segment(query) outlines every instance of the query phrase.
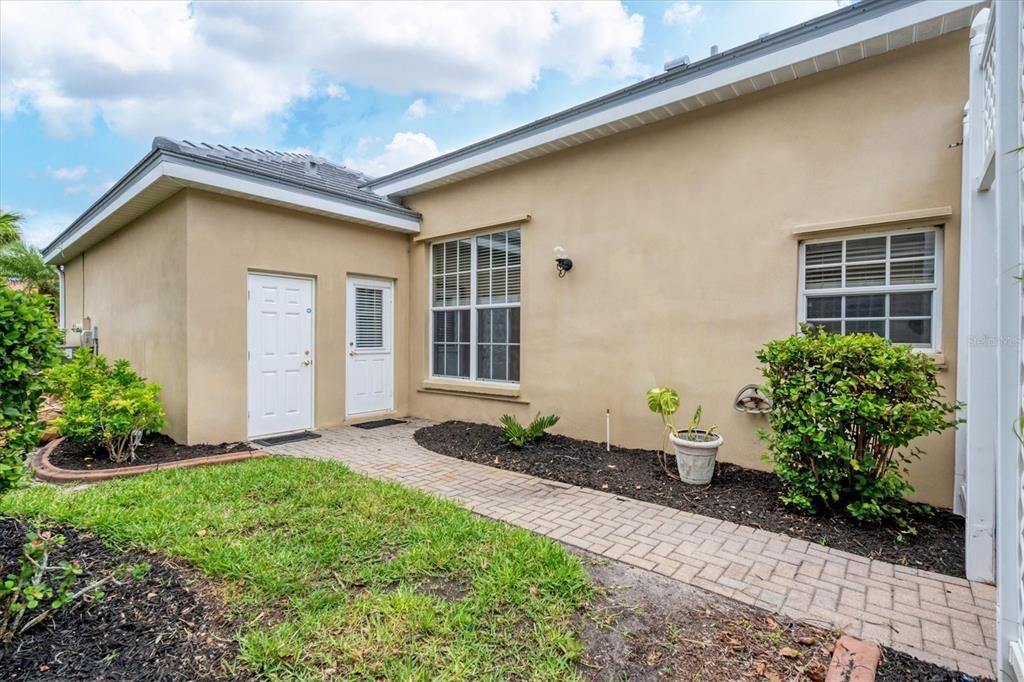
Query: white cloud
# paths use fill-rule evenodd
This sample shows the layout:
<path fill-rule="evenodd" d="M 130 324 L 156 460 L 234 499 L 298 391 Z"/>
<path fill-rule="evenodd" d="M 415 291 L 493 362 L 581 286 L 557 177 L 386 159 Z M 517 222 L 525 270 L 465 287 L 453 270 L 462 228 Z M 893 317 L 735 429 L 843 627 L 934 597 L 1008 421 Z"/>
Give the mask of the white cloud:
<path fill-rule="evenodd" d="M 64 184 L 64 194 L 85 194 L 94 198 L 101 195 L 115 183 L 109 179 L 96 180 L 95 176 L 87 179 L 91 172 L 90 168 L 83 164 L 70 167 L 47 168 L 46 173 L 51 179 Z"/>
<path fill-rule="evenodd" d="M 703 9 L 701 5 L 683 1 L 676 1 L 665 10 L 662 19 L 663 23 L 669 25 L 680 25 L 689 26 L 702 20 L 703 16 Z"/>
<path fill-rule="evenodd" d="M 47 173 L 52 179 L 63 182 L 78 180 L 85 176 L 88 172 L 88 167 L 84 165 L 77 165 L 79 166 L 51 169 L 47 169 Z"/>
<path fill-rule="evenodd" d="M 328 97 L 336 99 L 345 100 L 350 99 L 346 89 L 343 85 L 336 83 L 329 83 L 325 89 L 325 93 Z"/>
<path fill-rule="evenodd" d="M 426 103 L 422 98 L 418 98 L 410 104 L 405 113 L 404 118 L 407 120 L 415 120 L 423 117 L 430 113 L 430 109 Z"/>
<path fill-rule="evenodd" d="M 345 158 L 344 164 L 371 176 L 379 176 L 433 158 L 440 153 L 435 141 L 424 133 L 400 132 L 395 134 L 382 153 L 372 156 L 365 156 L 375 141 L 371 138 L 360 139 L 356 149 L 356 158 Z"/>
<path fill-rule="evenodd" d="M 35 109 L 51 134 L 67 136 L 89 131 L 98 117 L 114 131 L 135 136 L 213 134 L 242 129 L 265 130 L 270 117 L 283 113 L 295 102 L 319 92 L 343 93 L 341 83 L 371 87 L 395 94 L 423 93 L 461 99 L 490 100 L 531 89 L 545 70 L 557 70 L 577 79 L 594 76 L 631 77 L 644 71 L 635 59 L 643 37 L 643 17 L 629 13 L 620 2 L 334 3 L 206 3 L 179 1 L 154 3 L 0 3 L 0 111 L 8 116 Z"/>

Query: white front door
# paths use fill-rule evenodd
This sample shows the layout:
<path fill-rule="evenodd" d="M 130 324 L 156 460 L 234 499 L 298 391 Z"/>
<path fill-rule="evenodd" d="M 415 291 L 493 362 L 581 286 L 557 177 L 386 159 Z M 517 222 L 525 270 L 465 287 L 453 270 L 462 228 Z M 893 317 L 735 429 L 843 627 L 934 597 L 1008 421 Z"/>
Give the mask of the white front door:
<path fill-rule="evenodd" d="M 250 437 L 312 428 L 313 348 L 313 283 L 311 279 L 250 273 L 248 277 L 248 433 Z"/>
<path fill-rule="evenodd" d="M 347 332 L 346 415 L 354 415 L 393 410 L 393 282 L 386 280 L 350 277 L 348 281 L 347 310 Z"/>

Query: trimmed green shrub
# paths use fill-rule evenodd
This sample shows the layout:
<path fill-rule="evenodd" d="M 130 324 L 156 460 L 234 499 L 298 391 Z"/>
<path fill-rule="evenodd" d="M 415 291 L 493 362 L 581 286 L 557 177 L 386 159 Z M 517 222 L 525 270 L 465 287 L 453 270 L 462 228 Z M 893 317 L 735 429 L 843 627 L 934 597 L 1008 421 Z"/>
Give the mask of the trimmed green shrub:
<path fill-rule="evenodd" d="M 810 514 L 842 513 L 865 522 L 893 521 L 906 532 L 914 532 L 908 521 L 910 513 L 928 508 L 906 504 L 905 495 L 913 490 L 908 481 L 907 463 L 924 453 L 918 448 L 909 446 L 915 439 L 958 426 L 954 413 L 960 405 L 945 402 L 934 362 L 929 357 L 871 334 L 838 335 L 805 327 L 804 333 L 771 342 L 757 353 L 772 404 L 769 420 L 771 431 L 759 433 L 770 448 L 765 456 L 786 488 L 781 501 L 795 510 Z"/>
<path fill-rule="evenodd" d="M 509 444 L 517 448 L 523 448 L 526 443 L 537 439 L 545 435 L 546 430 L 557 424 L 559 417 L 555 415 L 549 415 L 543 416 L 538 414 L 528 426 L 524 426 L 513 416 L 505 414 L 499 420 L 503 430 L 499 436 L 500 442 Z"/>
<path fill-rule="evenodd" d="M 37 415 L 44 387 L 43 372 L 59 360 L 58 344 L 63 339 L 51 313 L 48 297 L 32 293 L 15 291 L 4 285 L 0 285 L 0 494 L 18 484 L 24 476 L 24 461 L 28 452 L 37 445 L 41 428 Z"/>
<path fill-rule="evenodd" d="M 112 461 L 121 463 L 134 461 L 136 447 L 145 433 L 158 430 L 165 425 L 163 408 L 159 399 L 160 385 L 147 381 L 132 370 L 127 360 L 118 360 L 111 366 L 103 356 L 93 354 L 87 347 L 76 351 L 73 361 L 50 371 L 49 380 L 53 391 L 64 400 L 64 413 L 55 423 L 60 434 L 77 443 L 100 445 L 106 448 Z"/>

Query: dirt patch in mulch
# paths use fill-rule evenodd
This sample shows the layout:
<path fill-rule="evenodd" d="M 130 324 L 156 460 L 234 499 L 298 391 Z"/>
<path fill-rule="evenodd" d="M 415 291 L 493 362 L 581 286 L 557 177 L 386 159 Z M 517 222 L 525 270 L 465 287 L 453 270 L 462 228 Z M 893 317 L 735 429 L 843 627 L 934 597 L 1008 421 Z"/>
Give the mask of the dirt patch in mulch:
<path fill-rule="evenodd" d="M 159 556 L 139 552 L 119 553 L 103 546 L 98 540 L 68 528 L 39 528 L 66 536 L 66 542 L 51 558 L 81 561 L 85 571 L 76 584 L 81 587 L 110 571 L 119 564 L 149 563 L 151 568 L 143 578 L 104 586 L 105 598 L 89 604 L 81 599 L 58 610 L 52 619 L 34 627 L 9 645 L 0 646 L 0 678 L 5 680 L 70 682 L 85 681 L 161 682 L 240 678 L 225 671 L 225 664 L 236 656 L 232 625 L 222 613 L 213 589 L 186 570 Z M 12 519 L 0 519 L 0 571 L 4 575 L 15 572 L 28 526 Z"/>
<path fill-rule="evenodd" d="M 823 681 L 826 675 L 837 633 L 794 622 L 684 584 L 667 577 L 581 551 L 571 550 L 580 556 L 594 586 L 596 594 L 580 617 L 584 650 L 579 672 L 588 680 L 716 680 Z"/>
<path fill-rule="evenodd" d="M 248 451 L 253 449 L 244 443 L 234 443 L 183 445 L 179 444 L 164 434 L 152 433 L 144 436 L 136 451 L 135 461 L 124 463 L 116 463 L 111 461 L 105 448 L 75 443 L 65 439 L 49 455 L 50 464 L 60 468 L 71 470 L 101 470 L 186 460 L 205 456 Z"/>
<path fill-rule="evenodd" d="M 990 678 L 980 678 L 949 670 L 933 664 L 922 661 L 904 653 L 888 648 L 883 647 L 883 656 L 876 673 L 876 682 L 905 682 L 909 681 L 920 682 L 995 682 Z"/>
<path fill-rule="evenodd" d="M 604 444 L 550 434 L 520 450 L 498 443 L 499 428 L 486 424 L 450 421 L 417 430 L 414 440 L 429 450 L 468 461 L 616 494 L 792 536 L 866 557 L 963 578 L 964 574 L 964 519 L 944 510 L 914 521 L 919 534 L 898 540 L 896 528 L 862 525 L 843 517 L 807 517 L 788 512 L 779 501 L 781 487 L 774 475 L 720 462 L 710 486 L 688 486 L 666 476 L 659 466 L 655 451 L 615 447 L 608 453 Z M 670 466 L 674 467 L 673 457 L 669 456 Z"/>

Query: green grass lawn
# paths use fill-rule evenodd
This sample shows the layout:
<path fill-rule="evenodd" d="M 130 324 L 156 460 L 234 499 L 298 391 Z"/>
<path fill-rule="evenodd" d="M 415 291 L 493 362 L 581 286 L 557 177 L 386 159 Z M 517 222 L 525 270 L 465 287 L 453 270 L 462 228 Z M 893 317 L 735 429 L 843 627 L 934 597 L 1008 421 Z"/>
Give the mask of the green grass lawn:
<path fill-rule="evenodd" d="M 557 544 L 528 532 L 478 518 L 459 506 L 403 487 L 368 479 L 334 463 L 285 458 L 268 458 L 227 466 L 168 470 L 72 492 L 42 485 L 18 491 L 0 501 L 0 515 L 41 518 L 93 531 L 115 547 L 134 546 L 183 558 L 220 584 L 229 610 L 241 618 L 239 666 L 273 679 L 380 678 L 391 680 L 462 679 L 573 679 L 582 644 L 572 617 L 592 592 L 581 564 Z"/>

